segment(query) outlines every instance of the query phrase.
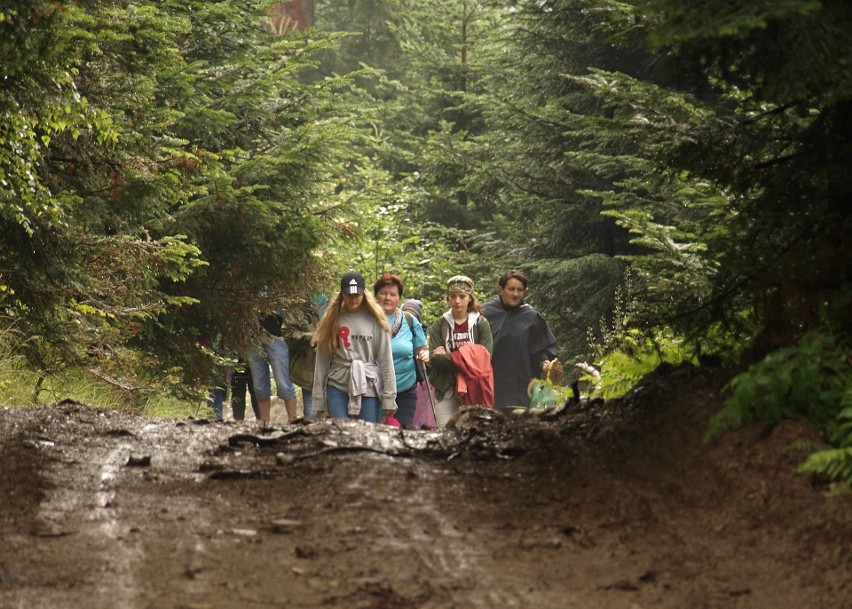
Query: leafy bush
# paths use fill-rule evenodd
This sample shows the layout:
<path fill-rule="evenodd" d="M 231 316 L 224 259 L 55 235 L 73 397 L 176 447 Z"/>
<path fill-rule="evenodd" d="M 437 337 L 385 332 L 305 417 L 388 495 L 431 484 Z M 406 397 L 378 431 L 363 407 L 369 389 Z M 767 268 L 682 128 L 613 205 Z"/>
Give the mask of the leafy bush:
<path fill-rule="evenodd" d="M 620 337 L 621 348 L 601 356 L 598 361 L 601 372 L 600 382 L 592 397 L 601 397 L 607 400 L 623 395 L 646 375 L 664 363 L 677 365 L 687 360 L 696 364 L 695 349 L 685 341 L 669 331 L 662 331 L 647 333 L 632 329 Z"/>
<path fill-rule="evenodd" d="M 34 368 L 21 352 L 39 337 L 24 337 L 9 317 L 0 314 L 0 407 L 30 407 L 68 399 L 99 408 L 133 410 L 150 416 L 180 418 L 197 415 L 203 404 L 203 390 L 190 397 L 182 399 L 175 397 L 176 391 L 169 390 L 168 384 L 180 384 L 179 376 L 145 374 L 145 359 L 135 359 L 137 353 L 123 351 L 100 359 L 100 366 L 89 367 L 66 365 L 48 370 Z M 131 381 L 139 385 L 127 385 Z"/>
<path fill-rule="evenodd" d="M 849 353 L 839 347 L 832 334 L 822 331 L 814 331 L 806 335 L 798 345 L 774 352 L 733 379 L 727 387 L 732 393 L 721 412 L 712 419 L 708 431 L 708 437 L 712 437 L 723 431 L 761 420 L 804 419 L 811 421 L 830 432 L 835 425 L 842 401 L 852 379 L 848 362 Z"/>
<path fill-rule="evenodd" d="M 826 475 L 834 479 L 843 479 L 848 485 L 852 486 L 852 389 L 847 387 L 843 399 L 843 410 L 836 416 L 837 425 L 829 440 L 835 448 L 829 447 L 821 448 L 809 456 L 799 467 L 799 472 Z"/>
<path fill-rule="evenodd" d="M 652 328 L 645 330 L 629 327 L 633 313 L 633 278 L 629 270 L 624 277 L 624 283 L 616 289 L 614 310 L 611 321 L 601 320 L 599 326 L 600 340 L 596 341 L 590 328 L 589 333 L 589 342 L 596 355 L 596 364 L 600 370 L 600 379 L 586 374 L 580 380 L 589 381 L 594 387 L 591 396 L 608 400 L 622 396 L 648 374 L 664 363 L 677 365 L 685 361 L 697 363 L 698 350 L 694 344 L 677 335 L 670 329 Z"/>
<path fill-rule="evenodd" d="M 806 333 L 799 344 L 771 353 L 764 359 L 733 379 L 726 388 L 732 392 L 724 407 L 710 422 L 705 439 L 709 439 L 724 431 L 757 421 L 778 421 L 784 419 L 799 419 L 811 421 L 825 431 L 827 438 L 834 448 L 819 451 L 809 456 L 801 467 L 801 471 L 820 473 L 852 483 L 852 368 L 849 364 L 852 351 L 828 327 Z"/>

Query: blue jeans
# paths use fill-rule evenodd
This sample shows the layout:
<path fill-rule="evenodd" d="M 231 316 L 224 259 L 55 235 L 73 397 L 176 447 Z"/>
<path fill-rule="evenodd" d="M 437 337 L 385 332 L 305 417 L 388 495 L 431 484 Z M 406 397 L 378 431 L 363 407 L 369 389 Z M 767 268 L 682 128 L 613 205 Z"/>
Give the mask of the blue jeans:
<path fill-rule="evenodd" d="M 213 410 L 217 421 L 223 421 L 223 406 L 226 395 L 226 389 L 222 386 L 208 387 L 207 406 Z"/>
<path fill-rule="evenodd" d="M 327 405 L 330 418 L 342 419 L 349 418 L 348 407 L 349 397 L 347 393 L 329 385 L 327 387 Z M 380 400 L 376 397 L 362 396 L 361 401 L 361 409 L 360 414 L 356 417 L 351 417 L 369 422 L 378 423 L 383 415 Z"/>
<path fill-rule="evenodd" d="M 255 391 L 255 396 L 258 401 L 266 400 L 271 397 L 271 389 L 270 366 L 275 380 L 277 396 L 282 399 L 291 399 L 296 397 L 295 387 L 290 378 L 289 369 L 289 349 L 285 340 L 279 337 L 264 341 L 261 351 L 256 351 L 251 354 L 249 364 Z"/>
<path fill-rule="evenodd" d="M 312 391 L 302 388 L 302 393 L 304 405 L 304 415 L 306 419 L 317 419 L 317 415 L 316 411 L 313 406 L 312 399 Z"/>

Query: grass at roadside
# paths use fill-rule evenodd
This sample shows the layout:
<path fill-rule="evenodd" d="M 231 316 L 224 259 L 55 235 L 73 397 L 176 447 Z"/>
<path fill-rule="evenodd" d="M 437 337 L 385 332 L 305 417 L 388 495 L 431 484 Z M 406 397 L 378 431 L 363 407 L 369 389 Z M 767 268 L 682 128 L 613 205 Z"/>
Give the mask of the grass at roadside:
<path fill-rule="evenodd" d="M 94 407 L 107 409 L 132 410 L 151 417 L 171 418 L 206 417 L 210 412 L 200 401 L 192 402 L 177 399 L 160 392 L 141 394 L 127 389 L 83 369 L 65 369 L 43 375 L 29 367 L 23 357 L 0 347 L 0 407 L 28 407 L 44 405 L 68 399 Z"/>

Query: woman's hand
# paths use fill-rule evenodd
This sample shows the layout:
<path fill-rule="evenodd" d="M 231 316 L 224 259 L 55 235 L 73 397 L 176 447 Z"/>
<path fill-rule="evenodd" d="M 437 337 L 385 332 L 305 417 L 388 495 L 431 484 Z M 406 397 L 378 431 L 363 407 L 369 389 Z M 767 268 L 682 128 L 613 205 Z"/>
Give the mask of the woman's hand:
<path fill-rule="evenodd" d="M 424 365 L 429 365 L 430 359 L 430 353 L 428 348 L 425 348 L 417 352 L 417 359 L 423 362 Z"/>
<path fill-rule="evenodd" d="M 446 355 L 446 349 L 442 346 L 440 346 L 432 350 L 432 355 Z"/>

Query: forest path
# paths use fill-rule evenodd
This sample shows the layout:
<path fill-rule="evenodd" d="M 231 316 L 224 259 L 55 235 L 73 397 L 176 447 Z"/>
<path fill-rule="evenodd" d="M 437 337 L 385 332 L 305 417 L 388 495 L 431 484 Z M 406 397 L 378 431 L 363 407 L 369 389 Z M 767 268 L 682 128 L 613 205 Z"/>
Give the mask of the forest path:
<path fill-rule="evenodd" d="M 375 609 L 418 608 L 594 609 L 655 608 L 841 609 L 852 606 L 850 498 L 826 499 L 826 488 L 792 472 L 798 459 L 786 450 L 792 440 L 815 437 L 813 431 L 800 423 L 742 430 L 708 446 L 698 441 L 716 397 L 717 381 L 695 372 L 676 371 L 649 383 L 626 400 L 549 422 L 526 418 L 512 421 L 473 411 L 454 430 L 412 432 L 354 422 L 326 421 L 279 426 L 263 434 L 255 422 L 215 424 L 198 421 L 151 420 L 127 413 L 98 411 L 75 403 L 0 412 L 0 607 L 90 609 L 328 607 Z"/>

